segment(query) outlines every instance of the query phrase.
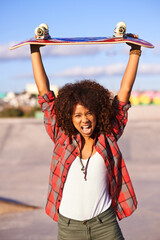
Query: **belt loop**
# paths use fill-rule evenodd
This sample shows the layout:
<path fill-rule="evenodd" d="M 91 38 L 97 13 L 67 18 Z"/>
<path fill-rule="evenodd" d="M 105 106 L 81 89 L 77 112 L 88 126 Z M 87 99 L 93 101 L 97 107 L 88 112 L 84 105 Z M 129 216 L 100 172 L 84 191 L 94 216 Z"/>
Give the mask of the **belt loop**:
<path fill-rule="evenodd" d="M 100 219 L 102 218 L 97 217 L 98 222 L 101 224 L 104 222 Z"/>
<path fill-rule="evenodd" d="M 68 219 L 68 227 L 70 223 L 70 219 Z"/>

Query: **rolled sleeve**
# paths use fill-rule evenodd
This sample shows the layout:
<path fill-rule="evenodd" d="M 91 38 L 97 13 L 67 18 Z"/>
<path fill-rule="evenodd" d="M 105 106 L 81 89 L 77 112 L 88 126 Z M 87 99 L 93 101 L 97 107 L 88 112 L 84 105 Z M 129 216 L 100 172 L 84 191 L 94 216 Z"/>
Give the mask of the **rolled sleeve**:
<path fill-rule="evenodd" d="M 42 96 L 38 96 L 38 102 L 40 105 L 42 112 L 46 111 L 47 110 L 46 107 L 47 107 L 46 103 L 48 103 L 50 106 L 51 104 L 50 103 L 54 103 L 55 96 L 53 91 L 51 91 L 47 93 Z"/>
<path fill-rule="evenodd" d="M 116 140 L 118 140 L 122 134 L 126 125 L 128 118 L 128 110 L 131 106 L 130 102 L 127 103 L 119 101 L 117 97 L 118 96 L 116 96 L 113 102 L 114 114 L 112 126 L 114 127 L 112 129 L 114 134 L 116 138 Z"/>
<path fill-rule="evenodd" d="M 57 127 L 55 113 L 54 108 L 54 104 L 55 96 L 53 91 L 50 91 L 42 96 L 38 96 L 38 102 L 40 105 L 41 109 L 44 114 L 44 122 L 46 130 L 51 139 L 55 142 L 55 140 L 57 136 L 59 128 Z"/>

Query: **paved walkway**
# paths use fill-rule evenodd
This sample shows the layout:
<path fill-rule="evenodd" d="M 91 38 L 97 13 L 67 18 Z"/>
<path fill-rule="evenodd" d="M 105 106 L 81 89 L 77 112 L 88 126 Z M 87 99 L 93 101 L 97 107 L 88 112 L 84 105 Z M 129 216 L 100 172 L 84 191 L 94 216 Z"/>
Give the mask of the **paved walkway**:
<path fill-rule="evenodd" d="M 41 120 L 31 119 L 0 119 L 0 197 L 11 199 L 35 206 L 41 207 L 41 209 L 30 211 L 0 215 L 0 240 L 57 240 L 57 224 L 45 214 L 44 209 L 48 186 L 48 177 L 52 152 L 52 143 L 46 133 Z M 148 115 L 149 111 L 144 108 L 130 110 L 130 119 L 123 136 L 119 142 L 120 147 L 123 153 L 138 199 L 138 208 L 134 214 L 130 217 L 121 221 L 120 224 L 126 240 L 160 240 L 160 206 L 159 202 L 160 196 L 160 152 L 159 148 L 160 136 L 160 116 L 156 113 L 160 113 L 160 109 L 158 106 L 155 110 L 151 109 L 152 113 Z M 138 113 L 139 111 L 139 115 L 134 115 Z"/>

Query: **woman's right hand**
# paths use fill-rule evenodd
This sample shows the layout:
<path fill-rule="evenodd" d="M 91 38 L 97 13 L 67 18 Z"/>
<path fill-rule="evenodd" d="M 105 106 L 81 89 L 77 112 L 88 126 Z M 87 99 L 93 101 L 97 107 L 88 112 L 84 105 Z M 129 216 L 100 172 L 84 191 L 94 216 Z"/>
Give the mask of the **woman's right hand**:
<path fill-rule="evenodd" d="M 35 52 L 39 52 L 40 47 L 44 47 L 45 45 L 32 44 L 30 45 L 31 53 Z"/>

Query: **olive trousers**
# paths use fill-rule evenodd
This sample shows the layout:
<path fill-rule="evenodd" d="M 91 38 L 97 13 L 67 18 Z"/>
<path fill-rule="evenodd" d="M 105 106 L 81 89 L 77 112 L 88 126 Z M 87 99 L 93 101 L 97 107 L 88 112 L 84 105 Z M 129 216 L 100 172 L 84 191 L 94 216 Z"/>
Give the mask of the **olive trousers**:
<path fill-rule="evenodd" d="M 115 213 L 112 207 L 106 210 L 106 211 L 91 219 L 84 221 L 79 221 L 67 218 L 59 214 L 58 227 L 58 240 L 124 240 L 121 230 L 117 221 Z"/>

